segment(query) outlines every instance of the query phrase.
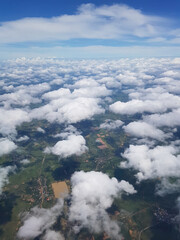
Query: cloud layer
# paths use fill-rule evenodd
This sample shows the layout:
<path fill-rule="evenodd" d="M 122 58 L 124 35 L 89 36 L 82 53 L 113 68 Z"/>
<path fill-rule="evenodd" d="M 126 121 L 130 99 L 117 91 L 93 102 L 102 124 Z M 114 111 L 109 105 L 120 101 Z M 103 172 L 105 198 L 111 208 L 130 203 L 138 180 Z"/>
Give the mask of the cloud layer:
<path fill-rule="evenodd" d="M 158 179 L 159 183 L 156 187 L 156 194 L 163 196 L 168 193 L 179 193 L 180 160 L 179 149 L 180 143 L 179 139 L 180 115 L 180 86 L 179 82 L 180 76 L 180 59 L 169 59 L 165 58 L 155 59 L 125 59 L 108 61 L 104 60 L 95 60 L 67 61 L 56 59 L 45 59 L 37 58 L 27 59 L 23 58 L 2 63 L 0 74 L 1 82 L 0 113 L 0 144 L 1 148 L 0 155 L 7 154 L 24 144 L 25 140 L 31 141 L 32 137 L 28 132 L 21 134 L 19 127 L 25 122 L 30 122 L 34 120 L 44 120 L 47 125 L 40 126 L 41 121 L 32 131 L 39 131 L 42 136 L 52 137 L 53 144 L 44 151 L 64 158 L 74 155 L 79 156 L 88 150 L 85 139 L 85 130 L 92 131 L 102 128 L 109 131 L 109 136 L 120 132 L 126 136 L 127 141 L 124 145 L 123 162 L 120 154 L 118 166 L 135 171 L 138 182 L 149 179 Z M 122 193 L 131 194 L 135 193 L 134 187 L 124 180 L 119 182 L 114 178 L 110 178 L 105 174 L 98 172 L 77 172 L 71 177 L 72 191 L 69 219 L 74 228 L 75 232 L 79 232 L 82 228 L 86 228 L 91 232 L 106 232 L 113 238 L 118 240 L 121 236 L 119 223 L 112 220 L 106 209 L 112 206 L 114 198 L 121 197 Z M 53 225 L 61 211 L 57 210 L 62 208 L 41 209 L 37 207 L 23 217 L 23 224 L 18 233 L 19 238 L 32 239 L 42 234 L 42 239 L 64 239 L 61 235 L 53 230 Z M 1 173 L 0 186 L 1 192 L 8 179 L 8 175 L 13 169 L 9 166 L 0 168 Z M 50 134 L 48 127 L 55 123 L 59 127 Z M 116 154 L 114 150 L 121 147 L 116 145 L 109 150 Z M 27 158 L 20 162 L 24 164 L 29 163 Z M 174 183 L 170 182 L 171 177 L 176 178 Z M 80 14 L 91 10 L 83 9 Z M 97 121 L 97 114 L 101 114 Z"/>

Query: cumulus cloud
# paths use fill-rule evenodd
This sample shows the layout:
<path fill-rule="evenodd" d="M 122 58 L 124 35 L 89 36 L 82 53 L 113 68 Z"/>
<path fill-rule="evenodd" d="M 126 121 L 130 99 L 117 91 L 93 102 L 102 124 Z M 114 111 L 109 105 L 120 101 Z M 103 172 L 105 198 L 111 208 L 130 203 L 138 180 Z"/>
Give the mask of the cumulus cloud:
<path fill-rule="evenodd" d="M 20 161 L 21 164 L 26 165 L 30 163 L 30 160 L 26 159 L 24 159 Z"/>
<path fill-rule="evenodd" d="M 93 88 L 98 87 L 100 86 L 98 82 L 92 78 L 84 78 L 82 79 L 77 81 L 71 86 L 70 87 L 75 89 L 84 88 L 82 89 L 86 88 L 84 89 L 88 88 L 90 89 Z"/>
<path fill-rule="evenodd" d="M 0 194 L 2 194 L 3 189 L 4 185 L 8 183 L 8 175 L 9 173 L 14 171 L 16 168 L 15 166 L 9 166 L 5 167 L 0 167 Z"/>
<path fill-rule="evenodd" d="M 75 89 L 73 93 L 74 96 L 87 97 L 104 97 L 109 95 L 113 92 L 112 91 L 107 89 L 105 85 L 100 86 L 92 87 L 91 87 Z"/>
<path fill-rule="evenodd" d="M 43 128 L 39 127 L 38 126 L 37 131 L 43 133 L 44 135 L 45 131 Z"/>
<path fill-rule="evenodd" d="M 124 122 L 120 120 L 114 120 L 114 121 L 110 119 L 106 119 L 104 123 L 100 124 L 100 128 L 108 129 L 109 130 L 118 128 L 124 124 Z"/>
<path fill-rule="evenodd" d="M 2 109 L 1 107 L 0 112 L 0 133 L 5 136 L 11 135 L 11 134 L 15 135 L 17 134 L 16 130 L 16 126 L 17 126 L 23 123 L 24 122 L 28 122 L 30 121 L 30 117 L 28 113 L 28 112 L 25 111 L 20 109 Z"/>
<path fill-rule="evenodd" d="M 63 200 L 59 198 L 57 202 L 52 208 L 48 209 L 40 208 L 36 207 L 32 208 L 30 212 L 24 214 L 22 218 L 23 224 L 19 229 L 18 233 L 17 234 L 18 239 L 23 239 L 28 240 L 33 239 L 37 237 L 45 232 L 44 238 L 42 239 L 49 240 L 50 240 L 50 237 L 54 237 L 51 239 L 57 239 L 58 235 L 58 233 L 53 232 L 55 231 L 50 231 L 50 229 L 56 221 L 58 216 L 62 214 L 61 213 L 63 208 Z"/>
<path fill-rule="evenodd" d="M 17 142 L 20 142 L 29 140 L 29 137 L 25 135 L 26 136 L 19 137 L 21 138 L 16 139 Z"/>
<path fill-rule="evenodd" d="M 93 87 L 88 86 L 87 88 L 80 88 L 76 89 L 71 93 L 70 89 L 62 88 L 49 92 L 45 93 L 42 98 L 50 101 L 48 104 L 38 109 L 35 109 L 32 113 L 32 117 L 36 116 L 40 118 L 45 118 L 49 121 L 55 121 L 62 122 L 66 121 L 69 123 L 74 123 L 85 119 L 89 119 L 95 114 L 103 113 L 104 109 L 100 105 L 100 97 L 104 97 L 112 93 L 104 86 Z M 77 84 L 77 86 L 82 85 L 82 79 L 81 84 Z M 86 79 L 84 84 L 86 85 Z"/>
<path fill-rule="evenodd" d="M 62 98 L 54 100 L 53 100 L 48 104 L 36 109 L 32 110 L 31 115 L 32 118 L 42 119 L 46 119 L 50 122 L 54 122 L 54 121 L 62 123 L 62 122 L 75 123 L 85 119 L 89 119 L 93 117 L 93 115 L 97 114 L 104 113 L 104 109 L 99 105 L 100 99 L 92 98 L 88 98 L 80 97 L 71 99 L 70 97 L 66 98 Z"/>
<path fill-rule="evenodd" d="M 46 153 L 52 153 L 59 156 L 64 158 L 73 155 L 78 155 L 78 156 L 84 153 L 88 150 L 85 139 L 80 135 L 69 135 L 66 140 L 59 141 L 52 147 L 47 147 L 45 150 Z"/>
<path fill-rule="evenodd" d="M 149 123 L 159 127 L 164 126 L 172 127 L 179 126 L 180 124 L 180 108 L 176 109 L 170 112 L 162 114 L 153 114 L 146 116 L 143 117 L 144 121 L 147 121 Z"/>
<path fill-rule="evenodd" d="M 79 232 L 83 227 L 88 228 L 92 232 L 99 233 L 105 231 L 108 235 L 114 239 L 121 239 L 120 228 L 118 224 L 115 221 L 111 220 L 106 210 L 108 208 L 112 205 L 114 198 L 119 197 L 124 193 L 128 194 L 132 194 L 136 192 L 133 186 L 127 182 L 123 180 L 119 183 L 116 178 L 109 178 L 109 176 L 101 172 L 93 172 L 95 171 L 87 172 L 81 171 L 79 172 L 75 172 L 71 178 L 72 187 L 71 202 L 70 210 L 69 215 L 69 220 L 74 222 L 74 228 L 75 232 Z"/>
<path fill-rule="evenodd" d="M 12 105 L 20 105 L 24 106 L 25 105 L 29 105 L 31 103 L 37 103 L 41 102 L 41 100 L 37 98 L 33 98 L 30 94 L 25 93 L 21 90 L 17 91 L 19 92 L 5 94 L 0 96 L 0 101 L 2 105 L 3 103 L 5 107 L 8 107 Z"/>
<path fill-rule="evenodd" d="M 171 135 L 165 134 L 162 130 L 158 129 L 152 125 L 149 124 L 145 122 L 132 122 L 122 128 L 126 131 L 125 132 L 131 135 L 136 137 L 145 138 L 147 137 L 162 141 L 163 140 Z"/>
<path fill-rule="evenodd" d="M 126 149 L 122 156 L 128 160 L 125 161 L 120 163 L 120 167 L 125 168 L 132 168 L 138 171 L 136 175 L 138 181 L 144 180 L 145 179 L 149 179 L 161 177 L 178 177 L 180 173 L 180 155 L 178 155 L 178 147 L 170 146 L 157 146 L 154 148 L 150 149 L 148 146 L 144 145 L 129 145 L 131 146 L 127 149 Z"/>
<path fill-rule="evenodd" d="M 59 137 L 65 139 L 69 136 L 72 135 L 79 135 L 82 133 L 76 129 L 73 125 L 68 125 L 64 130 L 64 131 L 53 136 L 53 137 L 58 138 Z"/>
<path fill-rule="evenodd" d="M 0 97 L 0 101 L 6 108 L 11 106 L 12 105 L 16 105 L 23 106 L 28 105 L 31 103 L 40 103 L 41 101 L 41 99 L 37 97 L 38 95 L 50 89 L 49 85 L 46 83 L 40 83 L 42 84 L 27 85 L 29 86 L 23 85 L 19 86 L 15 88 L 14 87 L 14 92 L 3 94 Z"/>
<path fill-rule="evenodd" d="M 118 101 L 110 105 L 109 110 L 115 113 L 122 114 L 126 114 L 133 115 L 133 114 L 146 112 L 151 113 L 160 113 L 165 112 L 169 109 L 174 108 L 176 108 L 180 106 L 180 98 L 176 96 L 174 96 L 174 101 L 172 102 L 169 98 L 168 101 L 164 101 L 163 99 L 159 100 L 144 100 L 134 99 L 127 102 L 124 102 Z"/>
<path fill-rule="evenodd" d="M 43 94 L 42 98 L 48 100 L 58 99 L 59 98 L 66 97 L 66 96 L 71 94 L 70 90 L 65 88 L 60 88 L 60 89 L 48 92 L 44 94 Z"/>
<path fill-rule="evenodd" d="M 7 154 L 16 149 L 17 147 L 14 142 L 13 142 L 6 138 L 0 138 L 0 156 L 5 155 L 3 154 Z"/>

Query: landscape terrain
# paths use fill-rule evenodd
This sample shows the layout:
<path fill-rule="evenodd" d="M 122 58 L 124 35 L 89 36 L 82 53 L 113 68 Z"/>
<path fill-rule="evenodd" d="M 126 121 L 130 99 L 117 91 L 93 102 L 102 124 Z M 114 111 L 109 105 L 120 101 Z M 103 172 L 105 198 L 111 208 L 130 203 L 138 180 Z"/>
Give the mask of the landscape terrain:
<path fill-rule="evenodd" d="M 20 58 L 15 60 L 2 61 L 0 73 L 0 174 L 0 239 L 5 240 L 19 239 L 68 240 L 103 240 L 107 239 L 142 240 L 180 240 L 180 147 L 180 58 L 173 58 L 125 59 L 115 60 L 65 60 L 53 58 Z"/>

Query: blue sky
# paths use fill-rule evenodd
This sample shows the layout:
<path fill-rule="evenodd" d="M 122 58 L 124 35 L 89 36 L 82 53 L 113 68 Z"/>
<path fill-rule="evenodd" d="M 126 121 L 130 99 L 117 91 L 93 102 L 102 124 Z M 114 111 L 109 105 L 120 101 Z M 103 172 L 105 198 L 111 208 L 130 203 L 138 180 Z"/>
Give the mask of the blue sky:
<path fill-rule="evenodd" d="M 180 0 L 175 0 L 173 2 L 158 0 L 159 1 L 141 0 L 124 0 L 120 1 L 100 0 L 93 1 L 71 0 L 18 0 L 14 1 L 10 0 L 1 0 L 0 7 L 0 53 L 2 59 L 6 58 L 27 57 L 35 57 L 39 56 L 44 57 L 81 58 L 109 58 L 132 57 L 179 57 L 180 49 Z"/>

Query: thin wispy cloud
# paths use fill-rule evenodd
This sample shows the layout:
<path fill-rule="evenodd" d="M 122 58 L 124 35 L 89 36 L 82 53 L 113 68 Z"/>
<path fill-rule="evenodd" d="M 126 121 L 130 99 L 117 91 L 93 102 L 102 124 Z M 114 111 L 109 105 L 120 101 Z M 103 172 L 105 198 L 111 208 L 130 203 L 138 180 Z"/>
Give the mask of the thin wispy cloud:
<path fill-rule="evenodd" d="M 91 39 L 131 39 L 135 37 L 142 38 L 146 37 L 153 38 L 166 35 L 167 25 L 168 20 L 164 18 L 156 16 L 143 14 L 140 10 L 135 9 L 126 5 L 117 4 L 109 6 L 106 5 L 98 7 L 92 4 L 84 4 L 79 7 L 76 14 L 72 15 L 62 15 L 58 17 L 46 18 L 27 18 L 1 23 L 0 30 L 0 42 L 3 43 L 24 42 L 29 41 L 42 41 L 65 40 L 82 38 Z"/>

